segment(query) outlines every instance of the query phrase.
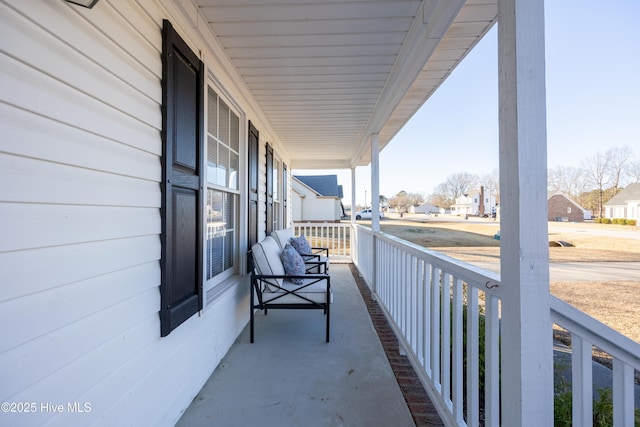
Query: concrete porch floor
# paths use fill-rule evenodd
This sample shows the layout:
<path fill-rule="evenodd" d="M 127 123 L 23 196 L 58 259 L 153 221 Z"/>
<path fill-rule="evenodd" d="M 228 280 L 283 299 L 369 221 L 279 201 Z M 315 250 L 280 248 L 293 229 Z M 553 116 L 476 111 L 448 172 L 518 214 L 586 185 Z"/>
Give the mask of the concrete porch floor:
<path fill-rule="evenodd" d="M 284 427 L 289 426 L 442 426 L 441 422 L 409 365 L 398 353 L 397 344 L 380 323 L 387 323 L 381 313 L 369 315 L 371 300 L 365 303 L 352 272 L 353 266 L 346 264 L 331 264 L 331 276 L 334 299 L 331 309 L 331 343 L 325 343 L 325 318 L 320 310 L 270 310 L 268 316 L 259 311 L 256 316 L 254 344 L 249 343 L 249 326 L 246 327 L 179 421 L 176 426 L 219 426 L 223 427 L 256 425 Z"/>

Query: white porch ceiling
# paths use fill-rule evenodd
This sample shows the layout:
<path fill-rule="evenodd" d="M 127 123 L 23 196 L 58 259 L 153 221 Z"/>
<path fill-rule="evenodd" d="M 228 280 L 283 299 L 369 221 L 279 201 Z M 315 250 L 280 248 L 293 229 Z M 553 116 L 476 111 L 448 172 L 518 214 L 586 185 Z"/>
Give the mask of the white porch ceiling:
<path fill-rule="evenodd" d="M 388 143 L 496 21 L 497 13 L 496 0 L 194 0 L 276 133 L 291 156 L 291 167 L 301 169 L 344 168 L 365 165 L 370 162 L 369 135 L 378 132 L 381 149 Z"/>

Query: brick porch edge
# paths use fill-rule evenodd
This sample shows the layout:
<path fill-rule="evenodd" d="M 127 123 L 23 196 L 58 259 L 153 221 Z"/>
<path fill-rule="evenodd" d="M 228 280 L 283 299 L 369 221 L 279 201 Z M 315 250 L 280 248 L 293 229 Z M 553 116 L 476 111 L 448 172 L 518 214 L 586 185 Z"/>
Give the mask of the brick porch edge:
<path fill-rule="evenodd" d="M 427 394 L 419 378 L 415 372 L 407 357 L 399 354 L 399 343 L 388 322 L 377 302 L 372 299 L 370 290 L 362 278 L 354 264 L 350 264 L 351 272 L 360 291 L 362 297 L 385 352 L 415 423 L 416 427 L 440 427 L 445 426 Z"/>

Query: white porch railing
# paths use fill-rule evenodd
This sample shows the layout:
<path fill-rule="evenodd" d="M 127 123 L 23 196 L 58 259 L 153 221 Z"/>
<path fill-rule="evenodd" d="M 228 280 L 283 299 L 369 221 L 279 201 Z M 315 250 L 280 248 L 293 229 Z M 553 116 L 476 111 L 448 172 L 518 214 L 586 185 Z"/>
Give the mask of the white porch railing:
<path fill-rule="evenodd" d="M 571 360 L 572 382 L 572 420 L 574 426 L 592 426 L 593 399 L 592 358 L 593 346 L 605 352 L 612 357 L 612 371 L 613 421 L 615 426 L 632 426 L 637 425 L 634 419 L 635 399 L 634 370 L 640 371 L 640 344 L 612 329 L 574 307 L 551 295 L 551 317 L 553 322 L 571 333 L 572 356 Z"/>
<path fill-rule="evenodd" d="M 485 426 L 498 426 L 500 422 L 500 356 L 499 351 L 500 279 L 498 274 L 484 270 L 383 233 L 373 233 L 371 229 L 356 225 L 352 231 L 351 254 L 353 260 L 384 311 L 400 343 L 401 351 L 407 355 L 446 425 L 477 426 L 482 421 Z M 573 426 L 590 426 L 592 417 L 591 344 L 613 357 L 614 426 L 634 426 L 634 370 L 640 370 L 640 345 L 558 299 L 551 297 L 552 320 L 573 335 Z"/>
<path fill-rule="evenodd" d="M 351 225 L 348 223 L 320 223 L 301 222 L 293 224 L 295 235 L 304 235 L 313 247 L 325 247 L 329 249 L 329 254 L 332 262 L 351 262 Z"/>

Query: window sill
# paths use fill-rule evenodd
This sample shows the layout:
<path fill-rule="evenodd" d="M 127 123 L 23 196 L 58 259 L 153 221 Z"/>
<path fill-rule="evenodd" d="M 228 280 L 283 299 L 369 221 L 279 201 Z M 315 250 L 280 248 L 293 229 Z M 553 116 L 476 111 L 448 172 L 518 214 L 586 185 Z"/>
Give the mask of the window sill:
<path fill-rule="evenodd" d="M 224 294 L 228 291 L 244 282 L 245 276 L 241 276 L 236 274 L 205 290 L 205 294 L 204 309 L 205 310 Z"/>

